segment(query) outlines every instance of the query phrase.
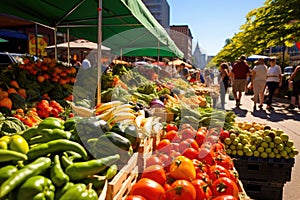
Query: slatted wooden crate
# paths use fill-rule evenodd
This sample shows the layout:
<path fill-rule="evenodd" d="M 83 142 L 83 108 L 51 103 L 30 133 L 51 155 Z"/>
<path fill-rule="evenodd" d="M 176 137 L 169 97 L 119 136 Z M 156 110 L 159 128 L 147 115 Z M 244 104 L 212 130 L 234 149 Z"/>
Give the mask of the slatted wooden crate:
<path fill-rule="evenodd" d="M 103 199 L 103 196 L 101 197 L 102 199 L 99 198 L 99 200 L 119 200 L 124 200 L 130 191 L 132 186 L 136 183 L 138 176 L 138 153 L 134 153 L 132 157 L 131 157 L 126 165 L 122 168 L 110 182 L 108 182 L 107 187 L 106 195 L 105 199 Z"/>
<path fill-rule="evenodd" d="M 148 158 L 152 155 L 153 147 L 153 138 L 151 137 L 145 137 L 141 142 L 138 152 L 138 159 L 139 173 L 142 173 L 145 167 L 146 162 L 147 158 Z"/>

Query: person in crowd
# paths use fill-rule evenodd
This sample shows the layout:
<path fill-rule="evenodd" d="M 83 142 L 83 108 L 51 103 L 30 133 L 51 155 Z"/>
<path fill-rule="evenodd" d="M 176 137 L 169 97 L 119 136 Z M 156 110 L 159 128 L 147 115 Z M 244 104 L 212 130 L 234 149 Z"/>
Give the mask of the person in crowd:
<path fill-rule="evenodd" d="M 190 79 L 189 78 L 189 71 L 187 67 L 186 67 L 184 63 L 181 63 L 179 67 L 178 66 L 177 71 L 180 77 L 186 80 Z"/>
<path fill-rule="evenodd" d="M 232 87 L 233 91 L 233 94 L 236 101 L 236 105 L 238 108 L 241 104 L 242 92 L 244 92 L 246 87 L 247 79 L 248 75 L 249 77 L 250 71 L 249 66 L 246 61 L 246 57 L 245 55 L 241 55 L 239 59 L 233 66 L 231 72 L 231 76 L 233 83 Z"/>
<path fill-rule="evenodd" d="M 222 62 L 219 69 L 220 76 L 219 80 L 220 88 L 220 95 L 221 105 L 221 109 L 225 110 L 225 97 L 227 90 L 227 89 L 229 85 L 229 66 L 226 62 Z"/>
<path fill-rule="evenodd" d="M 87 57 L 86 54 L 81 64 L 81 67 L 86 70 L 86 69 L 90 69 L 91 67 L 91 63 Z"/>
<path fill-rule="evenodd" d="M 267 74 L 268 68 L 265 64 L 265 62 L 263 58 L 260 58 L 256 63 L 256 64 L 252 70 L 251 86 L 250 86 L 254 93 L 253 102 L 254 100 L 254 105 L 253 110 L 255 111 L 256 109 L 256 105 L 259 97 L 259 108 L 261 109 L 263 108 L 264 96 L 264 92 L 266 84 Z"/>
<path fill-rule="evenodd" d="M 204 69 L 204 81 L 207 87 L 208 86 L 209 86 L 213 84 L 214 83 L 212 77 L 211 79 L 211 74 L 209 69 L 205 68 L 207 69 Z"/>
<path fill-rule="evenodd" d="M 282 83 L 282 75 L 281 68 L 280 66 L 276 64 L 276 57 L 272 57 L 269 59 L 269 63 L 270 65 L 267 72 L 267 78 L 266 83 L 269 93 L 267 100 L 267 110 L 271 111 L 275 109 L 272 106 L 273 97 L 275 92 L 277 88 L 281 87 Z"/>
<path fill-rule="evenodd" d="M 289 84 L 292 84 L 292 88 L 291 101 L 290 105 L 286 108 L 289 109 L 294 109 L 296 104 L 296 100 L 298 97 L 298 107 L 300 110 L 300 65 L 298 65 L 295 69 L 291 75 L 290 79 L 289 80 Z"/>

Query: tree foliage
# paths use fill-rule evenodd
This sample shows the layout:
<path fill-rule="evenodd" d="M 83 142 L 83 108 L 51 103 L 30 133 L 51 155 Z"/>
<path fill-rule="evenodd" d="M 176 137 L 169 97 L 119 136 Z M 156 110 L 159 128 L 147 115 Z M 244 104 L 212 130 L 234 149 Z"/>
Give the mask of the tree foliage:
<path fill-rule="evenodd" d="M 276 46 L 284 46 L 291 47 L 296 41 L 300 41 L 300 0 L 266 0 L 262 7 L 252 10 L 245 16 L 246 20 L 245 24 L 240 26 L 240 31 L 230 39 L 226 39 L 224 48 L 213 58 L 211 62 L 219 64 L 222 60 L 226 60 L 230 62 L 233 62 L 242 54 L 249 56 L 253 54 L 263 54 L 264 50 Z"/>

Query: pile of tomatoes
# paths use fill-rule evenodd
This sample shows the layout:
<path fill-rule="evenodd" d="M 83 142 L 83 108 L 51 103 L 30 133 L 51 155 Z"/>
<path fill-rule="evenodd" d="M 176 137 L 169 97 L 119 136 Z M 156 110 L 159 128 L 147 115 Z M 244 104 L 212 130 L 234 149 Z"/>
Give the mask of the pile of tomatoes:
<path fill-rule="evenodd" d="M 126 200 L 203 200 L 207 199 L 214 200 L 239 200 L 239 188 L 237 172 L 234 169 L 232 159 L 226 154 L 224 146 L 219 139 L 220 131 L 223 130 L 201 128 L 196 130 L 188 124 L 183 124 L 178 131 L 177 125 L 171 125 L 167 126 L 165 135 L 158 145 L 152 156 L 147 159 L 145 168 L 139 180 L 132 188 L 129 195 Z"/>
<path fill-rule="evenodd" d="M 64 112 L 64 109 L 57 101 L 53 100 L 48 100 L 44 99 L 39 102 L 38 102 L 36 106 L 37 112 L 39 117 L 43 119 L 45 118 L 52 117 L 60 117 L 60 114 Z"/>
<path fill-rule="evenodd" d="M 19 119 L 20 120 L 26 125 L 30 127 L 32 127 L 37 125 L 43 120 L 38 116 L 37 112 L 37 109 L 35 108 L 31 108 L 27 110 L 25 110 L 21 108 L 20 108 L 16 110 L 15 110 L 13 115 L 14 117 Z"/>

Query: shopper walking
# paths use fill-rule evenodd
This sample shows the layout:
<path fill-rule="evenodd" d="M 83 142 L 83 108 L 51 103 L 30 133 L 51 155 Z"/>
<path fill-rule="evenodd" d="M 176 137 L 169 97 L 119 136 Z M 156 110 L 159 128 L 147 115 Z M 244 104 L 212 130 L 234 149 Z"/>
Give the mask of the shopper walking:
<path fill-rule="evenodd" d="M 282 75 L 281 68 L 280 66 L 276 64 L 276 57 L 271 57 L 269 60 L 270 67 L 268 69 L 267 73 L 267 77 L 266 84 L 269 92 L 267 100 L 267 110 L 271 111 L 275 109 L 272 106 L 273 97 L 275 92 L 277 88 L 281 87 L 282 83 Z"/>
<path fill-rule="evenodd" d="M 290 105 L 286 108 L 289 109 L 294 109 L 296 104 L 296 100 L 298 97 L 298 107 L 300 110 L 300 65 L 298 65 L 295 69 L 291 76 L 289 80 L 289 84 L 292 84 L 292 88 L 291 101 Z"/>
<path fill-rule="evenodd" d="M 220 66 L 219 73 L 220 71 L 220 78 L 219 82 L 220 86 L 220 93 L 221 109 L 225 110 L 225 97 L 227 90 L 227 89 L 229 85 L 229 65 L 226 63 L 222 63 Z"/>
<path fill-rule="evenodd" d="M 241 105 L 242 92 L 244 92 L 246 87 L 247 79 L 250 73 L 249 65 L 247 64 L 245 55 L 241 55 L 239 59 L 233 66 L 231 72 L 231 77 L 233 81 L 232 90 L 233 88 L 233 94 L 236 101 L 236 105 L 237 107 Z"/>
<path fill-rule="evenodd" d="M 253 111 L 257 110 L 256 109 L 256 105 L 259 97 L 259 108 L 261 109 L 263 108 L 264 96 L 264 92 L 266 84 L 268 67 L 266 66 L 263 58 L 259 58 L 261 59 L 258 59 L 257 63 L 252 70 L 252 73 L 251 86 L 253 89 L 254 95 L 253 99 L 254 103 Z"/>

